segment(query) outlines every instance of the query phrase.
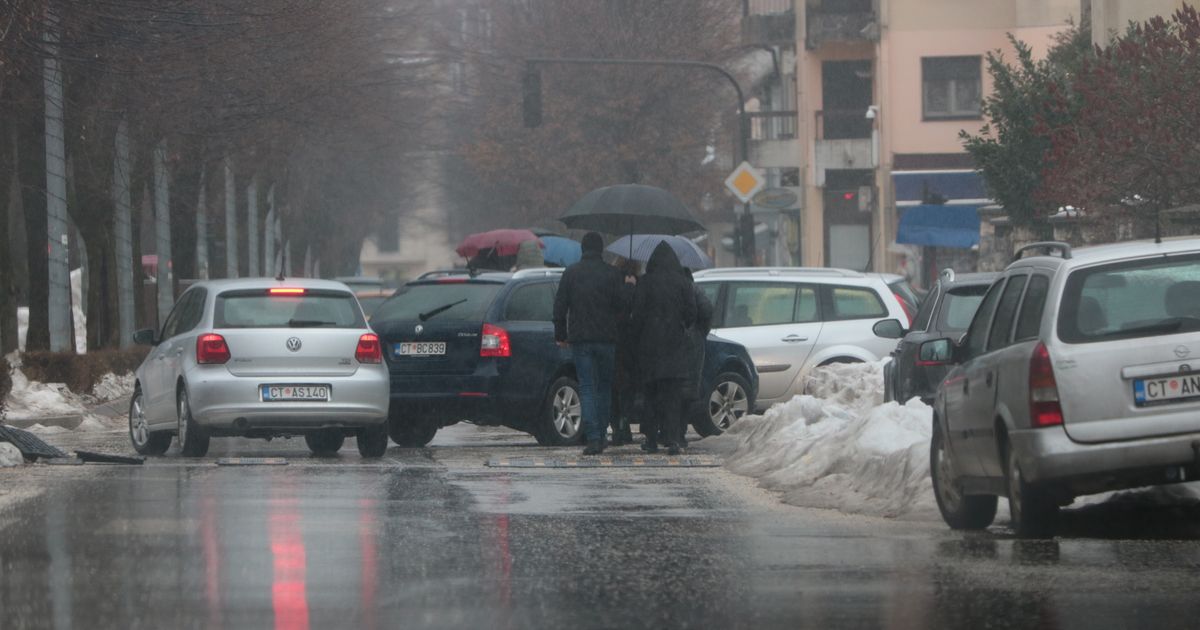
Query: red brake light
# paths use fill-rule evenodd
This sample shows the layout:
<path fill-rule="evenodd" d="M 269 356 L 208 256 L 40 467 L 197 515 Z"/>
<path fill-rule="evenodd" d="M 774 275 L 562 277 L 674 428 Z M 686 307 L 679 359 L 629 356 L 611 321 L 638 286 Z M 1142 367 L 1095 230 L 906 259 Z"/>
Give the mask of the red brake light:
<path fill-rule="evenodd" d="M 377 364 L 382 362 L 382 354 L 381 345 L 378 336 L 372 333 L 362 334 L 358 342 L 355 355 L 358 362 L 362 364 Z"/>
<path fill-rule="evenodd" d="M 229 361 L 231 357 L 230 351 L 226 342 L 221 335 L 211 333 L 202 335 L 197 339 L 196 358 L 198 364 L 223 364 Z"/>
<path fill-rule="evenodd" d="M 480 357 L 511 357 L 511 349 L 509 337 L 507 331 L 502 328 L 489 324 L 484 324 L 482 329 Z"/>
<path fill-rule="evenodd" d="M 908 321 L 905 326 L 906 329 L 911 328 L 914 321 L 914 313 L 912 313 L 908 304 L 901 296 L 899 293 L 894 292 L 893 294 L 900 305 Z"/>
<path fill-rule="evenodd" d="M 1029 375 L 1029 399 L 1032 427 L 1043 427 L 1063 425 L 1063 415 L 1060 404 L 1057 388 L 1050 357 L 1044 344 L 1039 342 L 1035 348 L 1030 362 Z"/>
<path fill-rule="evenodd" d="M 270 295 L 302 295 L 307 291 L 303 288 L 281 287 L 283 288 L 276 287 L 278 288 L 270 288 L 268 291 Z"/>

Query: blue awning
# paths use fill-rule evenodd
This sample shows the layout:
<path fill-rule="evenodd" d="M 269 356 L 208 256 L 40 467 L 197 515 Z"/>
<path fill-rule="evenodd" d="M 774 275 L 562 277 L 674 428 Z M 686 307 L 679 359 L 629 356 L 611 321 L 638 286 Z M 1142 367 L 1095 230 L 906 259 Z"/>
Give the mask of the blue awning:
<path fill-rule="evenodd" d="M 988 197 L 981 175 L 978 171 L 970 170 L 958 171 L 892 171 L 896 202 L 920 202 L 926 199 L 928 195 L 938 195 L 948 200 L 982 200 Z"/>
<path fill-rule="evenodd" d="M 970 248 L 979 244 L 980 234 L 980 221 L 977 211 L 978 206 L 958 205 L 920 205 L 902 209 L 897 234 L 897 243 L 925 246 L 956 248 Z"/>

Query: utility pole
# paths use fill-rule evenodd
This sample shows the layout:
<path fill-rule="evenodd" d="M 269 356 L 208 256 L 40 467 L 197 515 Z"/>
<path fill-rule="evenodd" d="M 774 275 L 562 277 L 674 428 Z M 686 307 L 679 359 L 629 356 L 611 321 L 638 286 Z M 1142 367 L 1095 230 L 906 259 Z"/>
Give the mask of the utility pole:
<path fill-rule="evenodd" d="M 688 60 L 658 59 L 548 58 L 527 58 L 523 82 L 527 97 L 536 88 L 538 96 L 536 117 L 530 115 L 527 99 L 526 110 L 526 124 L 533 122 L 540 124 L 541 115 L 540 98 L 541 84 L 540 77 L 534 67 L 539 65 L 607 65 L 647 66 L 703 69 L 719 73 L 732 85 L 736 93 L 738 117 L 734 144 L 738 147 L 738 159 L 733 160 L 737 164 L 749 160 L 749 136 L 748 119 L 746 115 L 744 92 L 735 77 L 721 66 L 713 63 Z M 739 258 L 744 265 L 755 264 L 755 245 L 754 222 L 750 209 L 750 203 L 742 203 L 742 212 L 738 217 L 738 232 L 741 238 L 736 240 L 742 244 Z"/>

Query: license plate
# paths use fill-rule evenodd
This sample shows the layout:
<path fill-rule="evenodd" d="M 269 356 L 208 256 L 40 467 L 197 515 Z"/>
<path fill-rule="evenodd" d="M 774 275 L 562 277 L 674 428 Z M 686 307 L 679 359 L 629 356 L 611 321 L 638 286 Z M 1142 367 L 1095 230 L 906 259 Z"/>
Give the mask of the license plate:
<path fill-rule="evenodd" d="M 1139 406 L 1167 402 L 1171 402 L 1194 398 L 1200 398 L 1200 374 L 1189 374 L 1176 376 L 1148 379 L 1134 379 L 1134 389 L 1135 401 Z"/>
<path fill-rule="evenodd" d="M 263 385 L 260 390 L 263 402 L 307 401 L 312 402 L 328 402 L 331 388 L 327 385 Z"/>
<path fill-rule="evenodd" d="M 395 345 L 394 352 L 394 356 L 438 356 L 445 355 L 446 351 L 446 346 L 445 342 L 403 342 Z"/>

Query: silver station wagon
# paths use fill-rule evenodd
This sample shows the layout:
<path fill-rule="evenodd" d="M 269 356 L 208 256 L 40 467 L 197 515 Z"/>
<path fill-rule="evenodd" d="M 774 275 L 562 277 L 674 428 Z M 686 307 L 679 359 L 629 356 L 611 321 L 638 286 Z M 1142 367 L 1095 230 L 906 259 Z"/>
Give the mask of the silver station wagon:
<path fill-rule="evenodd" d="M 958 364 L 943 381 L 935 399 L 931 465 L 937 501 L 947 523 L 956 528 L 984 528 L 994 520 L 998 495 L 1008 498 L 1013 528 L 1021 536 L 1045 536 L 1053 534 L 1058 509 L 1079 495 L 1200 479 L 1200 239 L 1187 238 L 1099 246 L 1074 250 L 1060 242 L 1028 245 L 990 288 L 960 343 L 945 338 L 925 342 L 920 351 L 922 361 Z M 1020 257 L 1022 253 L 1043 251 L 1044 255 Z"/>
<path fill-rule="evenodd" d="M 159 332 L 147 329 L 134 334 L 138 343 L 155 346 L 136 372 L 136 388 L 130 404 L 129 431 L 134 448 L 141 454 L 162 455 L 176 436 L 183 456 L 200 457 L 207 453 L 210 436 L 263 437 L 302 435 L 315 454 L 330 454 L 339 450 L 347 436 L 355 436 L 362 457 L 382 457 L 388 445 L 386 422 L 389 400 L 389 381 L 377 336 L 369 329 L 358 301 L 345 284 L 323 280 L 257 278 L 196 283 L 181 296 Z"/>

